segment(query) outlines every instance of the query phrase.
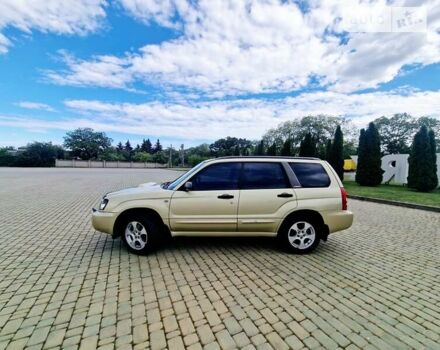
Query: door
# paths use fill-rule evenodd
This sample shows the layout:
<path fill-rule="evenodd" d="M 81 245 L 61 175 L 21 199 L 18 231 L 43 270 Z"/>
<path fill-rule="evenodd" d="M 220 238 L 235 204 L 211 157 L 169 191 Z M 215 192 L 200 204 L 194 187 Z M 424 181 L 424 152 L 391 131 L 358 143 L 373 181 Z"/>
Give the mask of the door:
<path fill-rule="evenodd" d="M 245 162 L 243 165 L 239 205 L 238 216 L 238 231 L 243 232 L 252 232 L 259 233 L 276 232 L 278 226 L 287 213 L 293 210 L 297 206 L 295 194 L 284 169 L 283 165 L 279 162 Z"/>
<path fill-rule="evenodd" d="M 192 188 L 190 191 L 180 190 L 175 191 L 171 199 L 170 210 L 170 225 L 173 233 L 182 232 L 191 232 L 195 234 L 198 232 L 235 232 L 237 229 L 237 215 L 239 195 L 239 182 L 241 166 L 241 162 L 225 162 L 209 165 L 198 172 L 189 180 L 192 184 Z"/>

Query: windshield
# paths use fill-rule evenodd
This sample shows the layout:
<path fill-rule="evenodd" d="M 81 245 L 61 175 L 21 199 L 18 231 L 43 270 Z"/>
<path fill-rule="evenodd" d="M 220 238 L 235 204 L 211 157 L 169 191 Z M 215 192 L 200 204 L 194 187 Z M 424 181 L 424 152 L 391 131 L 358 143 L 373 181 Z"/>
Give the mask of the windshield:
<path fill-rule="evenodd" d="M 187 179 L 190 177 L 198 170 L 204 165 L 205 161 L 203 161 L 185 173 L 183 174 L 173 181 L 169 183 L 165 183 L 161 185 L 164 189 L 173 190 L 176 188 Z"/>

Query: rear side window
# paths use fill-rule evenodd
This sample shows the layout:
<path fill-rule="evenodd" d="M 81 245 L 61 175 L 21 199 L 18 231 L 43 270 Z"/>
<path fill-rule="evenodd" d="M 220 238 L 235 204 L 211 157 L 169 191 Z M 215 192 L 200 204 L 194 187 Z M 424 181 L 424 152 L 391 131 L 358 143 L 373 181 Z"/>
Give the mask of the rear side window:
<path fill-rule="evenodd" d="M 286 188 L 291 187 L 288 181 L 284 170 L 281 164 L 276 162 L 272 163 L 268 162 L 267 163 L 259 162 L 251 163 L 253 162 L 243 162 L 243 169 L 242 182 L 241 189 L 267 189 Z"/>
<path fill-rule="evenodd" d="M 322 165 L 318 163 L 288 163 L 294 172 L 300 183 L 302 187 L 306 188 L 319 187 L 328 187 L 330 184 L 330 179 L 327 173 Z"/>
<path fill-rule="evenodd" d="M 238 189 L 239 180 L 241 165 L 241 163 L 237 162 L 233 162 L 231 163 L 220 163 L 211 165 L 202 170 L 198 173 L 190 180 L 192 183 L 194 191 L 227 190 L 233 190 Z"/>

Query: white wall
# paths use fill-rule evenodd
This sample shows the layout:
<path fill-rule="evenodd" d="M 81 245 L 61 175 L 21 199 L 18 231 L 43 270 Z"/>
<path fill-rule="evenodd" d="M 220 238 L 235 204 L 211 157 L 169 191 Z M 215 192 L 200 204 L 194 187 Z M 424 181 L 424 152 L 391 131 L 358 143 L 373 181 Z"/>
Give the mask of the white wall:
<path fill-rule="evenodd" d="M 85 168 L 164 168 L 168 166 L 166 165 L 155 163 L 130 162 L 110 161 L 94 161 L 72 160 L 56 160 L 55 167 L 62 167 Z"/>

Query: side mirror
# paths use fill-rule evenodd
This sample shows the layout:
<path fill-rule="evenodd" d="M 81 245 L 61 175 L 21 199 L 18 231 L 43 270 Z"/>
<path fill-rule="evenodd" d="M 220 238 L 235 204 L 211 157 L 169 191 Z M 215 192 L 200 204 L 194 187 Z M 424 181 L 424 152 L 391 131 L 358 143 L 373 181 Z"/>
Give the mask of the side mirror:
<path fill-rule="evenodd" d="M 190 181 L 186 182 L 184 186 L 186 191 L 191 191 L 192 189 L 192 182 L 188 182 Z"/>

